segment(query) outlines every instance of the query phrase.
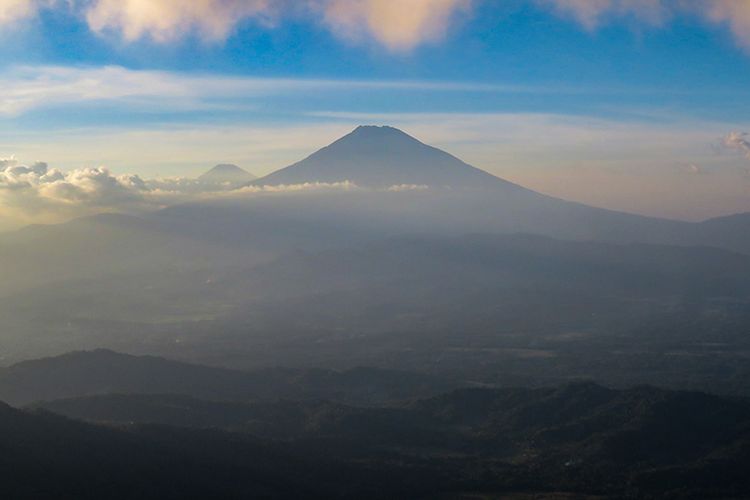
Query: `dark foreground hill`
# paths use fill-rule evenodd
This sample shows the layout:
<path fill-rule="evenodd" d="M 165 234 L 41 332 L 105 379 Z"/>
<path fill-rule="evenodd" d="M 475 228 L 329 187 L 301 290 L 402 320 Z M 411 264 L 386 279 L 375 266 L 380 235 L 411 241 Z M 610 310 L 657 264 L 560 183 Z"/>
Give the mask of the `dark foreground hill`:
<path fill-rule="evenodd" d="M 193 443 L 199 440 L 208 451 L 197 464 L 219 460 L 201 475 L 204 489 L 239 470 L 250 472 L 240 485 L 253 485 L 258 467 L 269 467 L 258 491 L 280 497 L 306 488 L 310 495 L 321 492 L 333 496 L 351 494 L 388 498 L 521 498 L 525 495 L 572 495 L 605 498 L 746 498 L 750 488 L 746 471 L 750 463 L 750 405 L 748 401 L 717 397 L 701 393 L 668 391 L 644 386 L 626 390 L 612 390 L 587 382 L 553 388 L 531 389 L 463 389 L 386 408 L 363 408 L 322 401 L 285 401 L 254 403 L 209 402 L 182 396 L 148 395 L 107 395 L 41 403 L 30 414 L 13 412 L 13 418 L 45 423 L 51 429 L 64 423 L 62 437 L 68 432 L 90 432 L 99 438 L 82 441 L 88 444 L 102 440 L 115 450 L 136 442 L 146 450 L 158 448 L 166 457 L 174 445 L 173 439 L 181 439 L 180 451 L 191 457 Z M 108 425 L 128 425 L 120 430 L 89 427 L 38 413 L 39 408 Z M 297 466 L 317 464 L 282 487 L 272 482 L 281 474 L 298 474 Z M 243 460 L 255 454 L 264 456 L 266 465 L 248 469 Z M 43 432 L 31 440 L 40 443 L 51 436 Z M 157 492 L 163 477 L 152 478 Z M 105 460 L 98 466 L 104 468 L 117 459 Z M 14 443 L 7 432 L 1 439 Z"/>
<path fill-rule="evenodd" d="M 93 351 L 75 352 L 55 357 L 22 362 L 0 370 L 0 399 L 15 405 L 22 405 L 35 401 L 111 393 L 171 393 L 215 400 L 239 400 L 288 398 L 305 399 L 321 398 L 362 405 L 381 404 L 388 401 L 401 400 L 437 393 L 456 386 L 439 378 L 407 372 L 369 368 L 358 368 L 342 371 L 318 369 L 268 369 L 249 372 L 203 366 L 179 362 L 151 356 L 133 356 L 101 349 Z"/>
<path fill-rule="evenodd" d="M 414 491 L 400 471 L 385 467 L 378 472 L 317 456 L 313 460 L 247 436 L 214 430 L 193 430 L 159 426 L 131 426 L 124 428 L 96 426 L 70 420 L 44 412 L 24 412 L 0 405 L 0 478 L 3 499 L 160 499 L 212 498 L 217 499 L 271 498 L 367 498 L 410 493 Z"/>

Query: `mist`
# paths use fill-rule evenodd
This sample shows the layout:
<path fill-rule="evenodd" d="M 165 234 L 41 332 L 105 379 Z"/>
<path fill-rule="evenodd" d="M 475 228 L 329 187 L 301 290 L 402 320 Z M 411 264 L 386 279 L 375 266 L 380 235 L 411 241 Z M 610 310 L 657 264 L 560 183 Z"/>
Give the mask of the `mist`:
<path fill-rule="evenodd" d="M 750 497 L 750 278 L 749 129 L 741 104 L 747 99 L 748 11 L 743 2 L 728 0 L 697 2 L 414 0 L 328 0 L 74 1 L 0 0 L 0 294 L 0 491 L 10 499 L 246 499 L 717 499 Z"/>

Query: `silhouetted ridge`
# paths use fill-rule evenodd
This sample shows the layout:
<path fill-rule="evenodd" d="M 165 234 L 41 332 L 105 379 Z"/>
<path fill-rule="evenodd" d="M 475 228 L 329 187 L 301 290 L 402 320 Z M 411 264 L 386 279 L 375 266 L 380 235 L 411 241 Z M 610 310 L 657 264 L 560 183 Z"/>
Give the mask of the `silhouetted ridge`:
<path fill-rule="evenodd" d="M 468 498 L 458 492 L 475 491 L 480 498 L 747 498 L 750 407 L 747 400 L 714 396 L 699 392 L 673 391 L 647 386 L 619 390 L 609 389 L 590 382 L 576 382 L 559 387 L 525 388 L 464 388 L 426 399 L 366 408 L 320 400 L 210 401 L 175 395 L 111 394 L 46 402 L 32 406 L 26 420 L 45 416 L 49 430 L 27 427 L 25 436 L 9 425 L 0 407 L 0 432 L 13 447 L 4 446 L 12 458 L 19 444 L 35 442 L 37 453 L 56 448 L 65 450 L 82 442 L 81 431 L 113 434 L 116 429 L 128 429 L 132 438 L 156 438 L 159 444 L 180 443 L 179 454 L 212 451 L 212 473 L 203 475 L 210 484 L 223 484 L 226 476 L 214 476 L 223 466 L 247 474 L 263 466 L 276 477 L 280 472 L 299 482 L 309 478 L 319 487 L 328 484 L 318 466 L 331 462 L 335 489 L 345 498 L 363 498 L 361 493 L 341 493 L 349 483 L 365 488 L 378 483 L 377 494 L 365 498 L 437 498 Z M 289 456 L 275 455 L 280 462 L 269 462 L 273 449 L 294 451 L 300 467 L 315 467 L 315 474 L 299 474 L 289 463 L 278 469 Z M 41 410 L 109 425 L 102 428 L 63 420 Z M 564 496 L 504 495 L 517 489 L 527 492 L 565 492 Z M 121 447 L 109 448 L 104 461 L 125 457 Z M 75 425 L 79 432 L 66 441 L 63 424 Z M 95 440 L 85 440 L 88 457 Z M 61 459 L 54 463 L 63 468 L 70 461 Z M 5 408 L 10 417 L 24 414 Z M 159 474 L 159 484 L 171 480 Z M 32 456 L 36 464 L 44 455 Z M 358 469 L 364 476 L 352 476 Z M 361 483 L 366 476 L 373 482 Z M 232 477 L 229 486 L 240 478 Z"/>
<path fill-rule="evenodd" d="M 274 368 L 249 372 L 197 365 L 151 356 L 135 356 L 102 349 L 91 351 L 77 351 L 58 356 L 21 362 L 0 370 L 0 400 L 15 405 L 27 404 L 34 401 L 58 399 L 111 393 L 180 394 L 207 399 L 236 400 L 288 398 L 313 399 L 323 398 L 359 404 L 375 404 L 383 401 L 406 399 L 425 393 L 433 394 L 456 385 L 435 377 L 414 373 L 373 368 L 356 368 L 342 371 L 319 369 L 296 369 Z"/>
<path fill-rule="evenodd" d="M 383 188 L 402 185 L 463 188 L 499 188 L 523 190 L 522 188 L 469 165 L 448 153 L 427 145 L 398 129 L 386 126 L 359 126 L 352 132 L 297 163 L 258 180 L 253 184 L 264 185 L 297 184 L 309 182 L 330 183 L 348 181 L 364 187 Z"/>

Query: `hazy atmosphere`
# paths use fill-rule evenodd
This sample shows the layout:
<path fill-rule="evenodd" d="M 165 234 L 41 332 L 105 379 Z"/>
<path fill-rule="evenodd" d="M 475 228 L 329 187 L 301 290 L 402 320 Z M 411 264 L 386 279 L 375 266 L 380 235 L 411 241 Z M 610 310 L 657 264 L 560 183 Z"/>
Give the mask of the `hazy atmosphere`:
<path fill-rule="evenodd" d="M 215 163 L 234 163 L 260 176 L 286 166 L 363 123 L 394 125 L 491 173 L 551 195 L 602 207 L 650 215 L 695 220 L 744 211 L 750 190 L 745 102 L 749 95 L 750 7 L 742 0 L 553 0 L 496 2 L 463 0 L 361 1 L 202 0 L 186 6 L 174 1 L 119 1 L 5 0 L 0 7 L 0 118 L 3 196 L 0 216 L 4 227 L 61 219 L 47 210 L 63 202 L 66 214 L 88 211 L 82 202 L 45 185 L 58 174 L 28 178 L 13 173 L 8 166 L 43 163 L 66 174 L 68 183 L 94 191 L 93 169 L 107 169 L 113 178 L 97 181 L 129 187 L 135 182 L 160 179 L 161 196 L 149 196 L 148 204 L 166 204 L 164 197 L 184 195 L 177 179 L 195 177 Z M 118 193 L 88 193 L 86 203 L 123 210 Z"/>
<path fill-rule="evenodd" d="M 750 114 L 750 0 L 0 0 L 0 450 L 0 490 L 10 499 L 332 498 L 569 500 L 750 498 Z"/>

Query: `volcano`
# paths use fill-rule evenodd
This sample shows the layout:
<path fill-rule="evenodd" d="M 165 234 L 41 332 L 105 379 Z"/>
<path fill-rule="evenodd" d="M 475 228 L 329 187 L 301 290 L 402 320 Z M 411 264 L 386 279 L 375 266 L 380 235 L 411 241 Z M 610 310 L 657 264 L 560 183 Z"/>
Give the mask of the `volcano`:
<path fill-rule="evenodd" d="M 387 126 L 360 126 L 352 132 L 295 164 L 277 171 L 252 183 L 256 185 L 284 185 L 310 183 L 332 183 L 348 181 L 361 187 L 376 188 L 409 185 L 436 187 L 487 189 L 526 190 L 519 186 L 494 176 L 482 170 L 467 164 L 449 153 L 423 143 L 399 129 Z"/>

